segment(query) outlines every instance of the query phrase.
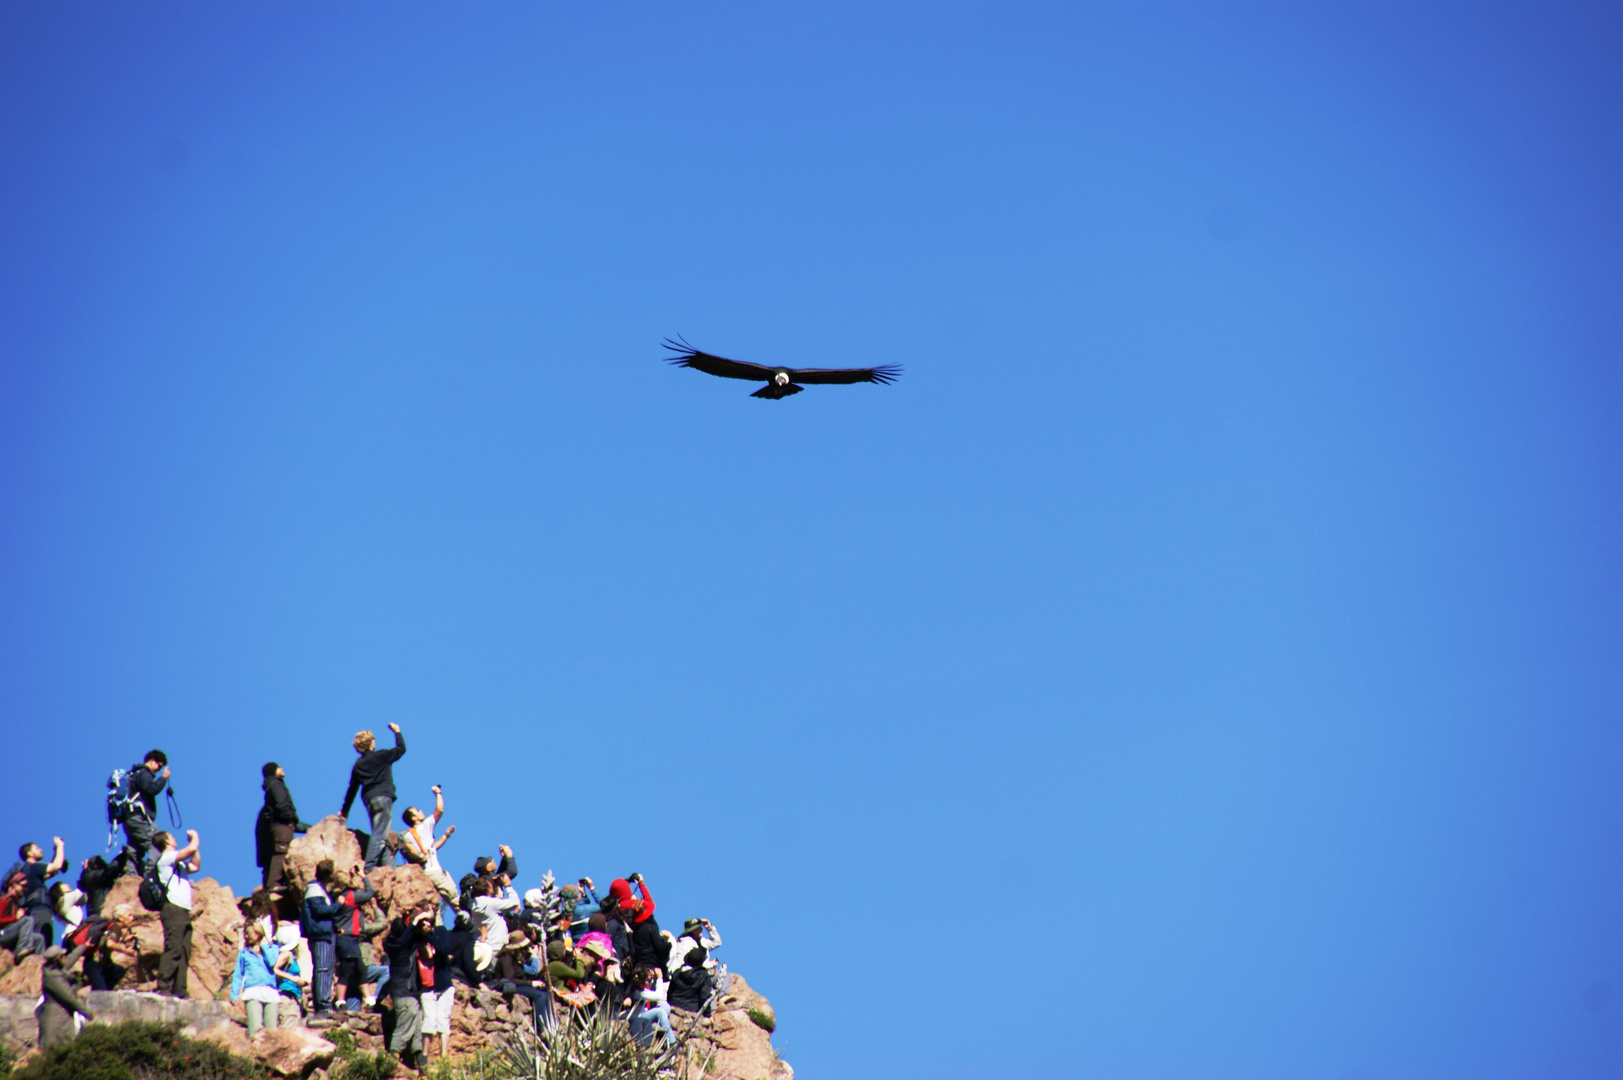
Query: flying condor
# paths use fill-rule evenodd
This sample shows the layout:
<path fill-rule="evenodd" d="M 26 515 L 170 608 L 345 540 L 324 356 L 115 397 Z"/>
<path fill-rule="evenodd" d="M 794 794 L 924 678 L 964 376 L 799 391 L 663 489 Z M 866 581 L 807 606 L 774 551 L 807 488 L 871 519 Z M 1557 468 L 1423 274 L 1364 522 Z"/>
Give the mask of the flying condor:
<path fill-rule="evenodd" d="M 678 355 L 666 359 L 677 366 L 696 369 L 715 376 L 763 382 L 767 384 L 749 396 L 776 400 L 801 392 L 806 384 L 848 384 L 862 382 L 889 384 L 898 377 L 902 369 L 900 365 L 886 365 L 870 368 L 833 369 L 772 367 L 724 358 L 694 349 L 684 341 L 667 339 L 663 346 Z"/>

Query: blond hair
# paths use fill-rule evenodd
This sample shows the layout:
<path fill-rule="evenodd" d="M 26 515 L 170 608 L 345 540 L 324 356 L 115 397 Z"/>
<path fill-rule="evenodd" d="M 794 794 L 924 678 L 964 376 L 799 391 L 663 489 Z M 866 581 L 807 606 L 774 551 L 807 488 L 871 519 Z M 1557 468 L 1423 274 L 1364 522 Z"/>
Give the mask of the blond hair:
<path fill-rule="evenodd" d="M 352 745 L 355 749 L 364 753 L 374 749 L 376 742 L 375 734 L 370 730 L 361 730 L 354 737 Z"/>
<path fill-rule="evenodd" d="M 255 946 L 263 942 L 265 938 L 265 929 L 257 920 L 248 923 L 244 929 L 245 943 L 250 946 Z"/>

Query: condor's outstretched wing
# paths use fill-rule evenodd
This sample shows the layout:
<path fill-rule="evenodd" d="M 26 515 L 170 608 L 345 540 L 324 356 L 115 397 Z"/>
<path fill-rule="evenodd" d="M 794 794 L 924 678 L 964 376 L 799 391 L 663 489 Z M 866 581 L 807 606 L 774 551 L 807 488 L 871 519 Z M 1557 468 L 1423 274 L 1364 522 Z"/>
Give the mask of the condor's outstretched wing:
<path fill-rule="evenodd" d="M 901 365 L 883 365 L 872 368 L 834 369 L 788 369 L 792 382 L 804 384 L 848 384 L 862 382 L 890 384 L 899 376 L 902 370 Z"/>
<path fill-rule="evenodd" d="M 716 376 L 764 382 L 770 382 L 778 369 L 729 359 L 695 350 L 684 341 L 674 341 L 668 338 L 662 345 L 678 355 L 666 359 L 677 366 L 692 368 Z"/>

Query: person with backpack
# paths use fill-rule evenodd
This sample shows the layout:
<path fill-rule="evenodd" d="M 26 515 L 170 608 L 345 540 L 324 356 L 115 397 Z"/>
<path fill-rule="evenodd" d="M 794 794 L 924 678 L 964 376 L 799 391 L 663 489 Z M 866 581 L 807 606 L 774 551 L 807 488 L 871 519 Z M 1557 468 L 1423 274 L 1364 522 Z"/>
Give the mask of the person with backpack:
<path fill-rule="evenodd" d="M 152 835 L 152 845 L 158 856 L 154 875 L 163 891 L 164 901 L 159 914 L 165 943 L 157 974 L 158 990 L 179 998 L 187 997 L 193 930 L 192 917 L 193 891 L 189 875 L 200 871 L 200 846 L 198 832 L 188 829 L 188 845 L 178 848 L 174 836 L 165 830 Z"/>
<path fill-rule="evenodd" d="M 400 726 L 391 722 L 388 729 L 394 734 L 395 746 L 390 750 L 377 750 L 373 731 L 367 730 L 359 731 L 351 742 L 359 757 L 353 766 L 351 776 L 341 810 L 341 816 L 347 819 L 358 791 L 361 795 L 370 815 L 371 832 L 365 855 L 365 869 L 369 872 L 381 864 L 386 846 L 396 792 L 392 776 L 392 764 L 405 754 L 406 748 Z"/>
<path fill-rule="evenodd" d="M 91 916 L 64 937 L 64 945 L 71 949 L 86 947 L 83 970 L 92 990 L 103 991 L 115 989 L 128 969 L 140 967 L 140 940 L 134 928 L 134 910 L 129 904 L 117 904 L 109 917 Z"/>
<path fill-rule="evenodd" d="M 285 781 L 286 773 L 278 763 L 268 761 L 262 768 L 262 786 L 264 793 L 264 803 L 257 818 L 255 827 L 257 863 L 263 870 L 262 886 L 268 890 L 279 890 L 284 883 L 286 854 L 295 835 L 308 831 L 309 826 L 301 821 Z"/>
<path fill-rule="evenodd" d="M 437 784 L 431 788 L 435 803 L 434 813 L 430 816 L 414 806 L 407 807 L 401 818 L 409 828 L 402 838 L 402 851 L 410 862 L 419 865 L 440 894 L 448 902 L 454 904 L 459 902 L 459 894 L 451 875 L 440 864 L 438 850 L 456 831 L 456 825 L 449 826 L 440 838 L 434 838 L 434 830 L 444 814 L 445 806 L 441 787 Z"/>
<path fill-rule="evenodd" d="M 121 774 L 114 774 L 120 779 L 109 795 L 109 813 L 115 822 L 122 824 L 126 837 L 125 858 L 137 874 L 146 874 L 148 853 L 152 846 L 157 814 L 157 797 L 164 789 L 170 776 L 166 753 L 156 749 L 147 754 L 142 763 Z"/>
<path fill-rule="evenodd" d="M 53 908 L 48 889 L 48 880 L 63 871 L 67 864 L 63 842 L 59 836 L 53 839 L 54 854 L 50 862 L 45 861 L 42 849 L 36 843 L 25 843 L 19 848 L 20 869 L 27 883 L 22 900 L 23 905 L 34 921 L 35 929 L 42 937 L 48 949 L 54 942 Z"/>
<path fill-rule="evenodd" d="M 357 1011 L 362 1007 L 368 965 L 364 961 L 361 945 L 363 934 L 368 928 L 362 909 L 375 895 L 362 876 L 359 889 L 343 875 L 335 874 L 333 880 L 339 911 L 334 921 L 337 982 L 344 990 L 337 1002 L 348 1010 Z"/>

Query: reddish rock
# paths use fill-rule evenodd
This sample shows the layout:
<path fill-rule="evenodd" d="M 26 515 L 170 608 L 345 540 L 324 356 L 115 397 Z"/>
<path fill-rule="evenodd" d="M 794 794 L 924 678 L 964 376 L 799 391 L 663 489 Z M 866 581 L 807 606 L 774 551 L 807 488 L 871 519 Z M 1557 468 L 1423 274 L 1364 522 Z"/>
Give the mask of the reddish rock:
<path fill-rule="evenodd" d="M 368 875 L 368 879 L 385 913 L 392 918 L 423 906 L 430 906 L 438 910 L 439 898 L 436 888 L 419 866 L 409 865 L 379 866 Z"/>
<path fill-rule="evenodd" d="M 272 1029 L 264 1028 L 257 1032 L 251 1041 L 251 1055 L 278 1076 L 291 1077 L 303 1077 L 306 1072 L 331 1063 L 337 1052 L 336 1046 L 311 1029 L 302 1027 Z"/>
<path fill-rule="evenodd" d="M 193 881 L 193 949 L 188 978 L 188 996 L 195 999 L 213 999 L 229 981 L 236 959 L 243 922 L 232 891 L 210 878 L 200 878 Z M 155 972 L 163 947 L 163 934 L 159 914 L 142 908 L 137 895 L 141 878 L 133 874 L 123 876 L 115 883 L 104 904 L 103 911 L 110 914 L 117 904 L 128 904 L 133 912 L 135 930 L 140 942 L 142 957 L 141 969 L 128 971 L 118 987 L 132 990 Z"/>
<path fill-rule="evenodd" d="M 344 819 L 336 815 L 329 815 L 316 824 L 304 835 L 295 837 L 291 843 L 286 858 L 286 866 L 289 874 L 301 891 L 314 877 L 316 867 L 321 861 L 331 859 L 337 871 L 350 875 L 358 875 L 364 866 L 364 853 Z"/>
<path fill-rule="evenodd" d="M 0 979 L 0 995 L 38 996 L 41 992 L 42 974 L 45 959 L 39 954 L 33 954 L 20 961 Z"/>
<path fill-rule="evenodd" d="M 729 992 L 718 1005 L 714 1017 L 701 1024 L 702 1037 L 693 1040 L 691 1058 L 697 1067 L 708 1054 L 709 1059 L 704 1076 L 734 1080 L 792 1080 L 793 1069 L 778 1057 L 771 1044 L 771 1035 L 747 1016 L 750 1008 L 771 1014 L 771 1005 L 763 996 L 753 990 L 741 976 L 733 972 Z M 673 1018 L 673 1024 L 681 1031 L 683 1026 Z"/>
<path fill-rule="evenodd" d="M 233 1023 L 216 1025 L 199 1032 L 191 1028 L 183 1029 L 182 1034 L 215 1045 L 233 1055 L 246 1058 L 252 1056 L 252 1048 L 245 1028 Z"/>

